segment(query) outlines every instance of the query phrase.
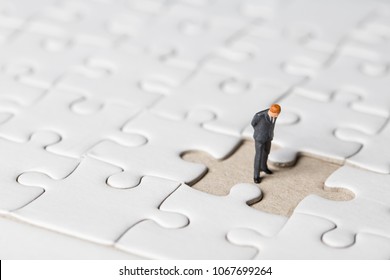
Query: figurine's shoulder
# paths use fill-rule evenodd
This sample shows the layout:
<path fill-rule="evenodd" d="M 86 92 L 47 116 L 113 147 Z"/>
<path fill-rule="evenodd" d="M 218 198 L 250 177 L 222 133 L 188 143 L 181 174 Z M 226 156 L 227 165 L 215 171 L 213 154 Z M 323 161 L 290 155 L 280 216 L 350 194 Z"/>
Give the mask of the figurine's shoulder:
<path fill-rule="evenodd" d="M 260 111 L 256 113 L 256 116 L 259 116 L 266 115 L 268 111 L 268 109 L 267 109 Z"/>

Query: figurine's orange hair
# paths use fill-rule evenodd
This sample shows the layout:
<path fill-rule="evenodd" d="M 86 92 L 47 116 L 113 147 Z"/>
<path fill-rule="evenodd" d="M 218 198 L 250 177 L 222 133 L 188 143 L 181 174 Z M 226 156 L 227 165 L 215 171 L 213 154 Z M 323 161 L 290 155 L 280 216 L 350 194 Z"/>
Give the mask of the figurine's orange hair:
<path fill-rule="evenodd" d="M 277 114 L 279 114 L 281 112 L 281 108 L 280 105 L 276 104 L 272 104 L 269 110 L 270 110 L 270 112 Z"/>

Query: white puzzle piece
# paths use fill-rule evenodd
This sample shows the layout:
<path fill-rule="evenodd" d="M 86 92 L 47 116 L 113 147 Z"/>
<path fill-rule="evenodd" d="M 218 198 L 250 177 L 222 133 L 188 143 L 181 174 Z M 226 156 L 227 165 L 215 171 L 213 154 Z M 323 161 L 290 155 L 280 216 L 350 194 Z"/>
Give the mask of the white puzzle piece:
<path fill-rule="evenodd" d="M 390 161 L 389 154 L 384 153 L 388 149 L 388 145 L 390 142 L 390 126 L 388 122 L 385 127 L 380 131 L 376 134 L 368 136 L 355 130 L 346 128 L 342 129 L 337 129 L 335 132 L 336 137 L 348 141 L 355 141 L 363 144 L 361 149 L 357 153 L 346 159 L 347 163 L 376 172 L 390 174 Z"/>
<path fill-rule="evenodd" d="M 298 206 L 294 212 L 309 214 L 319 216 L 328 219 L 336 224 L 337 228 L 324 234 L 323 241 L 331 246 L 338 247 L 345 247 L 350 246 L 355 242 L 356 234 L 363 232 L 380 235 L 390 238 L 390 175 L 380 174 L 347 166 L 343 166 L 332 174 L 325 182 L 325 186 L 332 188 L 346 188 L 354 192 L 355 198 L 349 201 L 338 202 L 332 201 L 313 195 L 306 197 Z"/>
<path fill-rule="evenodd" d="M 77 167 L 78 160 L 65 157 L 53 154 L 45 150 L 46 146 L 60 141 L 60 137 L 54 133 L 48 132 L 34 133 L 27 142 L 15 142 L 0 138 L 0 148 L 2 160 L 0 162 L 0 167 L 2 178 L 0 185 L 0 212 L 6 212 L 20 208 L 24 206 L 42 194 L 43 190 L 39 188 L 28 187 L 19 185 L 16 180 L 21 173 L 28 171 L 44 172 L 56 179 L 62 179 L 71 173 Z"/>
<path fill-rule="evenodd" d="M 166 230 L 149 221 L 143 222 L 130 229 L 118 242 L 116 247 L 136 253 L 143 253 L 151 258 L 164 259 L 245 259 L 254 256 L 255 251 L 251 248 L 238 247 L 228 243 L 226 239 L 226 235 L 230 229 L 238 227 L 248 227 L 263 233 L 266 237 L 275 235 L 286 222 L 286 218 L 281 216 L 266 213 L 252 208 L 247 205 L 259 201 L 262 197 L 262 192 L 257 186 L 249 184 L 238 184 L 232 187 L 229 196 L 216 196 L 204 193 L 185 185 L 180 186 L 161 206 L 160 210 L 180 213 L 188 217 L 189 223 L 186 227 L 172 230 Z"/>
<path fill-rule="evenodd" d="M 346 93 L 337 93 L 329 97 L 326 95 L 323 101 L 311 97 L 298 91 L 292 93 L 280 102 L 283 114 L 284 110 L 290 114 L 296 114 L 300 121 L 289 124 L 281 124 L 276 126 L 275 133 L 275 137 L 273 142 L 282 148 L 270 154 L 270 161 L 276 164 L 288 165 L 294 163 L 299 153 L 303 153 L 322 157 L 334 161 L 343 162 L 345 158 L 355 154 L 362 146 L 358 143 L 339 140 L 333 133 L 338 128 L 353 128 L 361 131 L 369 135 L 377 133 L 385 123 L 385 119 L 379 116 L 366 114 L 352 109 L 348 105 L 357 99 L 357 95 Z"/>
<path fill-rule="evenodd" d="M 51 260 L 55 259 L 59 260 L 70 259 L 90 259 L 103 260 L 110 259 L 114 260 L 123 259 L 142 259 L 142 257 L 133 255 L 129 253 L 122 252 L 111 247 L 105 246 L 65 235 L 11 219 L 0 217 L 0 258 L 12 260 L 41 259 Z"/>
<path fill-rule="evenodd" d="M 206 152 L 215 158 L 221 159 L 227 156 L 240 142 L 240 138 L 208 131 L 204 129 L 197 123 L 198 119 L 194 121 L 190 118 L 180 121 L 175 121 L 161 118 L 147 111 L 146 111 L 127 123 L 123 129 L 127 134 L 143 136 L 146 140 L 142 145 L 131 147 L 125 147 L 108 141 L 104 141 L 95 146 L 88 154 L 93 157 L 110 163 L 119 166 L 123 168 L 126 174 L 121 176 L 128 178 L 132 178 L 132 184 L 136 186 L 143 175 L 155 176 L 177 181 L 182 182 L 191 182 L 196 180 L 206 172 L 206 167 L 202 164 L 187 162 L 180 157 L 185 151 L 198 150 Z M 119 186 L 112 182 L 120 182 L 117 177 L 111 179 L 110 183 Z M 174 140 L 171 135 L 175 135 Z M 199 116 L 193 115 L 194 118 Z"/>
<path fill-rule="evenodd" d="M 144 177 L 139 185 L 135 188 L 119 189 L 110 187 L 105 182 L 110 175 L 120 172 L 119 168 L 87 157 L 83 159 L 75 171 L 65 179 L 55 180 L 43 173 L 33 172 L 23 173 L 18 179 L 19 184 L 41 188 L 45 191 L 40 197 L 21 209 L 13 212 L 14 216 L 33 224 L 108 245 L 112 244 L 128 229 L 144 219 L 152 219 L 165 227 L 183 227 L 189 222 L 182 214 L 163 212 L 158 209 L 163 200 L 178 188 L 178 183 L 153 177 Z"/>
<path fill-rule="evenodd" d="M 326 219 L 314 216 L 294 213 L 289 219 L 286 224 L 276 236 L 272 238 L 266 237 L 252 229 L 247 229 L 243 228 L 230 231 L 227 237 L 230 242 L 239 245 L 255 247 L 258 251 L 255 259 L 280 259 L 284 260 L 293 259 L 309 260 L 316 259 L 387 259 L 390 253 L 390 239 L 383 237 L 365 233 L 359 233 L 354 244 L 350 247 L 341 249 L 329 247 L 321 242 L 321 236 L 325 233 L 335 228 L 335 224 Z"/>

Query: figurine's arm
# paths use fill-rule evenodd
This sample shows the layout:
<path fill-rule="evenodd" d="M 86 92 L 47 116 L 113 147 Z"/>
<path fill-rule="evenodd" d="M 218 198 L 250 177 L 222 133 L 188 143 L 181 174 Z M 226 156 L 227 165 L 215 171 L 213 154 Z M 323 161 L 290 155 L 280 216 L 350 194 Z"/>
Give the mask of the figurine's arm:
<path fill-rule="evenodd" d="M 255 127 L 258 123 L 259 122 L 262 115 L 267 111 L 269 110 L 264 110 L 262 111 L 261 111 L 255 114 L 253 118 L 251 123 L 252 127 Z"/>
<path fill-rule="evenodd" d="M 253 118 L 251 123 L 252 127 L 255 127 L 259 121 L 260 119 L 260 114 L 258 113 L 257 112 Z"/>

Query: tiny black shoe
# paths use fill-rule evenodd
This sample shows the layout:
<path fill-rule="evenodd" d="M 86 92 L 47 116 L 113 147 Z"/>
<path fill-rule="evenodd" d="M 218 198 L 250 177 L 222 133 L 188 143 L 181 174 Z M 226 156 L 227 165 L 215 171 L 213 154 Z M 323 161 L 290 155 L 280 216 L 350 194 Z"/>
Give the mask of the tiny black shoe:
<path fill-rule="evenodd" d="M 267 174 L 273 174 L 273 172 L 267 168 L 268 169 L 266 169 L 263 171 Z"/>
<path fill-rule="evenodd" d="M 259 177 L 255 177 L 254 180 L 255 183 L 259 184 L 261 182 L 261 178 Z"/>

